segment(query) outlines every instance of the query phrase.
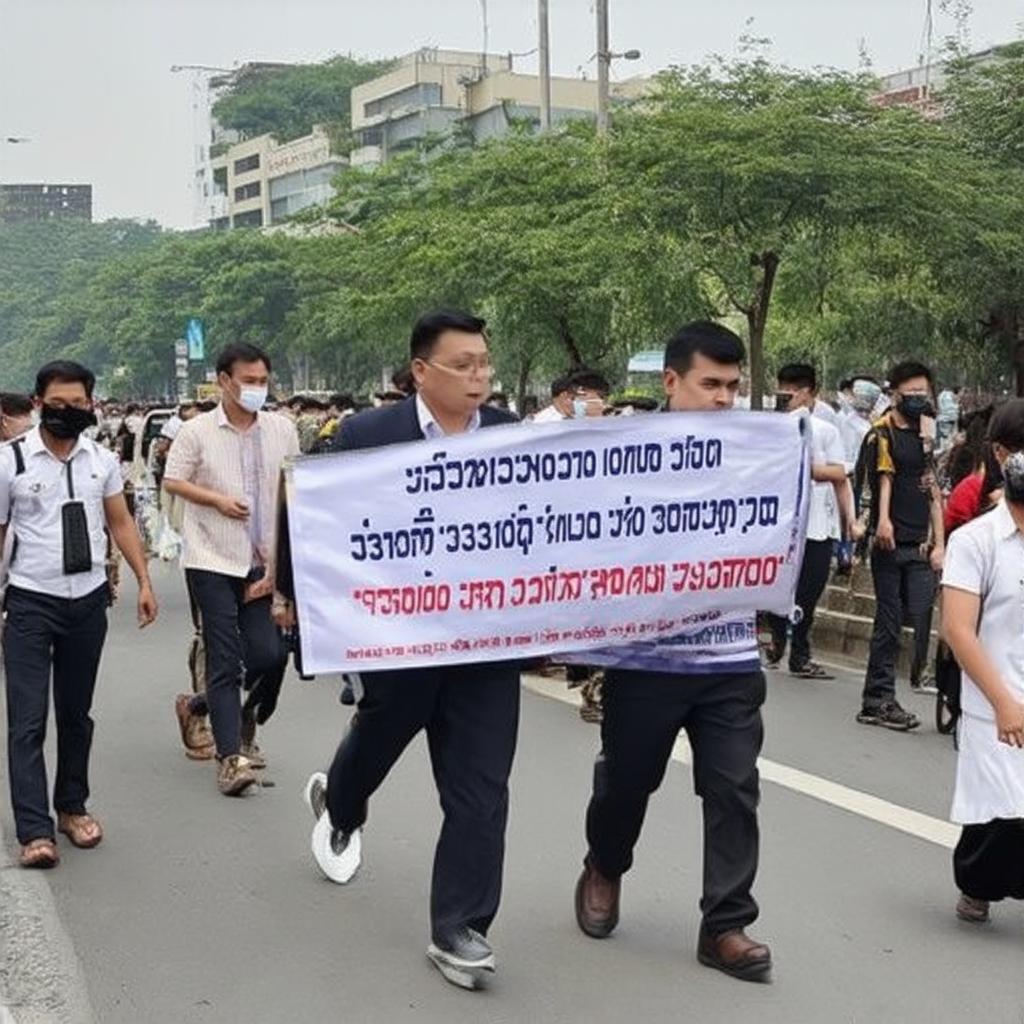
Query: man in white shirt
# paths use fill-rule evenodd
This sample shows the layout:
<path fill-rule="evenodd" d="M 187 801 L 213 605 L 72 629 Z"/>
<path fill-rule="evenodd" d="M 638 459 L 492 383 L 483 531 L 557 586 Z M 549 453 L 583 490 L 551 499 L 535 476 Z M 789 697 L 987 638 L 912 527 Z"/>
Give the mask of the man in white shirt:
<path fill-rule="evenodd" d="M 834 678 L 811 658 L 810 637 L 816 606 L 827 584 L 835 542 L 841 537 L 839 508 L 845 524 L 852 522 L 852 506 L 848 499 L 844 451 L 837 427 L 813 414 L 811 430 L 812 489 L 806 543 L 796 595 L 796 603 L 801 613 L 801 620 L 793 626 L 788 668 L 794 676 L 819 680 Z M 815 368 L 807 364 L 790 364 L 780 369 L 777 376 L 776 409 L 794 413 L 816 410 L 817 383 Z M 778 668 L 786 650 L 788 623 L 784 617 L 771 615 L 772 644 L 768 654 L 768 668 Z"/>
<path fill-rule="evenodd" d="M 45 365 L 37 376 L 35 400 L 41 425 L 0 451 L 0 548 L 9 530 L 16 536 L 5 601 L 6 618 L 4 652 L 8 722 L 9 780 L 23 867 L 48 868 L 59 862 L 50 812 L 43 750 L 52 673 L 57 735 L 57 769 L 53 797 L 58 829 L 80 848 L 96 847 L 103 835 L 99 822 L 87 812 L 89 760 L 93 729 L 90 709 L 106 631 L 110 593 L 106 575 L 107 530 L 133 570 L 139 583 L 138 616 L 140 627 L 150 624 L 158 614 L 141 541 L 124 499 L 119 468 L 113 455 L 82 435 L 95 422 L 92 395 L 95 379 L 87 367 L 63 360 Z"/>
<path fill-rule="evenodd" d="M 1021 567 L 1024 563 L 1024 400 L 1016 399 L 997 408 L 990 423 L 989 438 L 1005 479 L 1005 499 L 994 510 L 957 529 L 950 538 L 943 573 L 943 634 L 962 669 L 961 717 L 958 728 L 958 763 L 951 819 L 963 828 L 953 858 L 955 879 L 961 894 L 956 910 L 958 918 L 975 924 L 989 920 L 989 903 L 1007 898 L 1024 899 L 1024 605 Z"/>
<path fill-rule="evenodd" d="M 607 380 L 601 373 L 584 368 L 578 368 L 552 382 L 552 403 L 533 417 L 531 421 L 537 423 L 554 422 L 575 418 L 598 417 L 603 416 L 605 403 L 610 390 Z"/>
<path fill-rule="evenodd" d="M 222 351 L 216 364 L 223 400 L 214 410 L 184 422 L 169 451 L 164 478 L 165 491 L 186 501 L 183 523 L 184 564 L 190 595 L 199 612 L 206 656 L 206 694 L 178 695 L 175 708 L 186 753 L 193 757 L 208 712 L 219 762 L 218 787 L 224 795 L 239 796 L 257 781 L 256 771 L 266 766 L 255 740 L 256 726 L 264 724 L 275 708 L 287 662 L 284 638 L 271 617 L 272 580 L 269 571 L 276 519 L 278 485 L 283 461 L 300 453 L 296 426 L 284 417 L 263 411 L 272 366 L 268 355 L 250 344 L 235 344 Z M 239 691 L 242 684 L 250 692 L 243 710 Z"/>

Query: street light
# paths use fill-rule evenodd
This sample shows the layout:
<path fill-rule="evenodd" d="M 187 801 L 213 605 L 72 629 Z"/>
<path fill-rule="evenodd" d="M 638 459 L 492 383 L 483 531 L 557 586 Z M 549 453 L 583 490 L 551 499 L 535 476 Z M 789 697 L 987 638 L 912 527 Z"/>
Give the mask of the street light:
<path fill-rule="evenodd" d="M 612 52 L 609 43 L 609 11 L 608 0 L 596 0 L 597 28 L 598 95 L 597 108 L 597 130 L 600 137 L 608 134 L 609 121 L 610 64 L 613 59 L 623 59 L 631 61 L 639 60 L 643 54 L 638 50 L 632 49 L 619 53 Z"/>

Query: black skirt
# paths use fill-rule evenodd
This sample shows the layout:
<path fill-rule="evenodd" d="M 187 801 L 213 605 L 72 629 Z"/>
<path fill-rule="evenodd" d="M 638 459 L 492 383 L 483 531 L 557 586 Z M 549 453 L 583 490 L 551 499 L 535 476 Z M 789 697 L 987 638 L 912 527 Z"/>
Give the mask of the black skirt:
<path fill-rule="evenodd" d="M 1024 819 L 997 819 L 991 822 L 964 826 L 953 856 L 954 873 L 957 886 L 961 892 L 973 898 L 994 901 L 1006 898 L 1024 899 Z"/>

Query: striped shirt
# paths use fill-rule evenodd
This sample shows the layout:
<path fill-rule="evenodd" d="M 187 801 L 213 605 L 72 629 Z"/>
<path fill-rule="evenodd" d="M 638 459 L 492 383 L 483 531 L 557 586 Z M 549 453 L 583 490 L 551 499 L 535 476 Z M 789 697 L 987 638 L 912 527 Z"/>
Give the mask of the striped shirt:
<path fill-rule="evenodd" d="M 220 404 L 212 411 L 193 418 L 181 427 L 168 455 L 164 480 L 181 480 L 246 502 L 251 515 L 243 520 L 228 518 L 212 507 L 186 502 L 183 521 L 184 566 L 244 578 L 255 565 L 266 565 L 273 547 L 279 477 L 284 460 L 300 453 L 295 424 L 277 413 L 258 413 L 255 424 L 247 430 L 238 430 L 229 421 Z"/>

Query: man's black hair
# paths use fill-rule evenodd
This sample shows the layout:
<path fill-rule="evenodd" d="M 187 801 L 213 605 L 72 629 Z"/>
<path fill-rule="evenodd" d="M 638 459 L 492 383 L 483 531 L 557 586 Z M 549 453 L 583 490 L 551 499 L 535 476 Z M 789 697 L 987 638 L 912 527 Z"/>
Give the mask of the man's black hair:
<path fill-rule="evenodd" d="M 665 351 L 664 366 L 684 375 L 691 367 L 694 356 L 699 354 L 717 363 L 728 365 L 741 365 L 747 356 L 742 340 L 731 330 L 711 321 L 695 321 L 682 327 L 669 342 Z"/>
<path fill-rule="evenodd" d="M 904 361 L 894 366 L 889 372 L 888 381 L 890 389 L 894 391 L 901 385 L 909 380 L 920 377 L 926 378 L 930 386 L 934 388 L 934 379 L 932 371 L 922 363 L 915 361 Z"/>
<path fill-rule="evenodd" d="M 248 363 L 263 362 L 268 372 L 272 372 L 272 365 L 269 356 L 258 347 L 248 343 L 240 342 L 228 346 L 219 354 L 216 364 L 216 372 L 231 375 L 234 365 L 239 362 Z"/>
<path fill-rule="evenodd" d="M 603 396 L 607 396 L 610 392 L 610 387 L 606 377 L 598 371 L 580 367 L 570 372 L 565 379 L 566 386 L 563 390 L 576 390 L 581 389 L 594 391 Z"/>
<path fill-rule="evenodd" d="M 354 404 L 353 396 L 349 394 L 339 393 L 335 393 L 329 397 L 329 406 L 336 408 L 339 412 L 348 410 L 353 408 Z"/>
<path fill-rule="evenodd" d="M 57 360 L 46 364 L 38 371 L 35 384 L 35 393 L 36 397 L 42 398 L 49 385 L 53 383 L 81 383 L 84 387 L 87 396 L 91 399 L 95 385 L 95 376 L 91 370 L 79 363 L 68 360 Z"/>
<path fill-rule="evenodd" d="M 993 413 L 989 425 L 988 436 L 991 443 L 998 443 L 1013 452 L 1024 451 L 1024 399 L 1013 399 L 1000 404 Z"/>
<path fill-rule="evenodd" d="M 0 411 L 3 415 L 23 417 L 29 415 L 33 410 L 33 403 L 31 397 L 23 394 L 15 393 L 0 393 Z"/>
<path fill-rule="evenodd" d="M 569 389 L 568 379 L 568 375 L 561 375 L 552 381 L 550 388 L 551 397 L 555 398 Z"/>
<path fill-rule="evenodd" d="M 417 321 L 413 329 L 410 342 L 410 358 L 415 359 L 428 360 L 432 354 L 437 341 L 444 332 L 451 330 L 471 334 L 483 334 L 486 326 L 485 320 L 464 312 L 455 310 L 441 310 L 426 314 Z"/>
<path fill-rule="evenodd" d="M 777 383 L 802 388 L 806 387 L 813 392 L 817 390 L 817 380 L 815 368 L 811 365 L 806 363 L 790 363 L 780 368 L 777 373 Z"/>

